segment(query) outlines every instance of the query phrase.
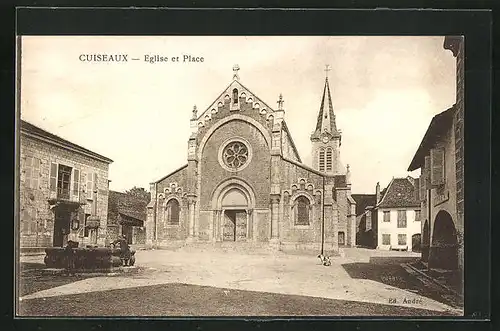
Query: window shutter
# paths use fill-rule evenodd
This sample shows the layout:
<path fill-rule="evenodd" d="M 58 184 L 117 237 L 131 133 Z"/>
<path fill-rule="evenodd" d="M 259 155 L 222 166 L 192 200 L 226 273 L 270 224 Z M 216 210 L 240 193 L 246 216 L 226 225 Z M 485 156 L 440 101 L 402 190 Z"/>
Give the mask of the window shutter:
<path fill-rule="evenodd" d="M 26 165 L 25 172 L 25 182 L 27 186 L 27 187 L 31 187 L 32 182 L 31 184 L 32 174 L 33 172 L 31 167 L 27 166 Z"/>
<path fill-rule="evenodd" d="M 80 170 L 78 169 L 73 169 L 73 195 L 76 197 L 80 196 L 79 195 L 79 191 L 80 175 Z"/>
<path fill-rule="evenodd" d="M 430 177 L 431 185 L 436 186 L 444 184 L 444 148 L 436 148 L 431 150 L 430 162 L 431 160 Z"/>
<path fill-rule="evenodd" d="M 426 188 L 425 184 L 426 182 L 424 169 L 422 167 L 421 171 L 422 173 L 419 179 L 419 201 L 425 201 L 426 199 Z"/>
<path fill-rule="evenodd" d="M 51 163 L 50 174 L 50 190 L 55 192 L 57 187 L 57 181 L 58 169 L 58 165 L 55 163 Z"/>
<path fill-rule="evenodd" d="M 32 179 L 31 187 L 38 190 L 39 186 L 40 166 L 40 159 L 36 158 L 33 158 L 33 162 Z"/>
<path fill-rule="evenodd" d="M 415 201 L 420 201 L 420 178 L 416 178 L 414 181 L 414 195 Z"/>
<path fill-rule="evenodd" d="M 429 189 L 431 188 L 430 183 L 430 156 L 426 156 L 425 158 L 424 167 L 424 175 L 425 189 Z"/>
<path fill-rule="evenodd" d="M 93 189 L 94 191 L 93 185 L 92 178 L 93 180 L 93 175 L 91 172 L 87 172 L 87 176 L 86 181 L 87 179 L 86 190 L 86 195 L 87 199 L 92 200 L 93 198 Z"/>

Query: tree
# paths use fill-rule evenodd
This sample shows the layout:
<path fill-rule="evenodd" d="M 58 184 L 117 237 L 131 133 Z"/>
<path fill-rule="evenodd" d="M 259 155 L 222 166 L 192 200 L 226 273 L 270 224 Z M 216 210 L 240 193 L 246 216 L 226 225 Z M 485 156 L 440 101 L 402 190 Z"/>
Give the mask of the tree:
<path fill-rule="evenodd" d="M 125 193 L 131 196 L 132 196 L 145 200 L 149 202 L 151 198 L 151 194 L 143 188 L 134 186 L 134 187 L 129 190 L 126 190 Z"/>

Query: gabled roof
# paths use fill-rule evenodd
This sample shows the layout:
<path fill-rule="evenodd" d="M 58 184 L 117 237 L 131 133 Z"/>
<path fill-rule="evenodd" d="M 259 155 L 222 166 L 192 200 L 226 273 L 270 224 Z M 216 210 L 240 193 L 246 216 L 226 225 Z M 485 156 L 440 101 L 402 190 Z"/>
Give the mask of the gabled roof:
<path fill-rule="evenodd" d="M 113 162 L 113 160 L 89 150 L 76 144 L 69 141 L 51 133 L 36 126 L 24 120 L 20 120 L 20 129 L 21 133 L 26 135 L 46 142 L 50 144 L 56 145 L 61 147 L 72 151 L 92 158 L 109 164 Z"/>
<path fill-rule="evenodd" d="M 434 116 L 413 158 L 407 170 L 409 171 L 413 171 L 424 166 L 425 160 L 425 156 L 429 154 L 430 149 L 434 146 L 436 142 L 440 140 L 448 131 L 452 126 L 453 122 L 453 118 L 455 107 L 454 106 L 441 113 Z"/>
<path fill-rule="evenodd" d="M 157 180 L 149 184 L 152 184 L 158 183 L 160 182 L 172 175 L 186 168 L 187 168 L 188 164 L 186 164 L 182 166 L 173 171 Z"/>
<path fill-rule="evenodd" d="M 251 91 L 238 80 L 233 80 L 205 110 L 195 119 L 202 120 L 206 114 L 210 114 L 212 109 L 217 109 L 217 104 L 225 95 L 229 95 L 231 98 L 232 89 L 237 88 L 240 95 L 243 91 L 246 94 L 248 94 L 247 97 L 252 97 L 253 101 L 258 103 L 261 105 L 261 109 L 264 108 L 272 112 L 274 111 L 272 107 L 256 96 L 256 94 Z"/>
<path fill-rule="evenodd" d="M 287 134 L 287 136 L 293 149 L 295 154 L 298 159 L 299 162 L 303 162 L 302 161 L 299 154 L 292 137 L 287 125 L 286 124 L 285 120 L 283 118 L 282 123 L 282 128 Z"/>
<path fill-rule="evenodd" d="M 376 195 L 374 194 L 351 194 L 352 198 L 356 201 L 356 214 L 357 216 L 361 215 L 365 212 L 366 208 L 370 206 L 374 207 L 376 203 Z"/>
<path fill-rule="evenodd" d="M 320 110 L 318 114 L 316 128 L 312 136 L 315 137 L 319 137 L 322 133 L 326 132 L 331 134 L 337 137 L 340 133 L 337 129 L 335 115 L 333 109 L 333 105 L 329 85 L 328 76 L 325 81 L 325 84 L 321 102 Z"/>
<path fill-rule="evenodd" d="M 415 190 L 419 189 L 417 188 L 411 180 L 411 178 L 393 178 L 386 189 L 380 201 L 377 205 L 377 207 L 386 208 L 391 208 L 420 207 L 420 202 L 416 198 Z"/>
<path fill-rule="evenodd" d="M 110 189 L 108 199 L 108 211 L 120 214 L 123 216 L 144 222 L 146 221 L 146 214 L 147 216 L 146 208 L 148 201 L 125 193 L 112 191 Z"/>

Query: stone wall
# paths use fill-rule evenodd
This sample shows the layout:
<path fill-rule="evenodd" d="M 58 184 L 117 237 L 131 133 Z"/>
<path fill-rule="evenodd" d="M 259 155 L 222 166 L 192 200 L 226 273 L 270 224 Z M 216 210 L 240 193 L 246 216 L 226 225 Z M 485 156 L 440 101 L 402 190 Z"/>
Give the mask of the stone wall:
<path fill-rule="evenodd" d="M 245 181 L 253 189 L 256 199 L 256 208 L 269 208 L 270 180 L 270 151 L 266 141 L 260 130 L 254 126 L 246 122 L 239 120 L 235 120 L 226 123 L 216 129 L 208 139 L 202 152 L 202 156 L 200 161 L 200 174 L 200 210 L 212 210 L 212 195 L 214 190 L 223 182 L 231 177 L 239 178 Z M 251 158 L 247 166 L 240 171 L 234 172 L 227 170 L 221 165 L 220 154 L 222 148 L 228 140 L 233 138 L 241 138 L 248 142 L 248 146 L 251 150 Z"/>
<path fill-rule="evenodd" d="M 20 220 L 19 224 L 21 247 L 32 247 L 36 246 L 47 247 L 52 245 L 54 226 L 54 213 L 49 207 L 48 199 L 55 197 L 55 192 L 50 192 L 50 171 L 51 163 L 62 164 L 80 170 L 80 178 L 79 197 L 72 196 L 77 200 L 81 198 L 86 203 L 83 207 L 83 213 L 92 214 L 94 200 L 86 200 L 86 182 L 87 172 L 97 173 L 98 178 L 97 213 L 101 220 L 98 236 L 98 243 L 104 245 L 107 237 L 108 176 L 109 164 L 78 153 L 21 134 L 20 139 Z M 33 157 L 40 160 L 40 167 L 37 172 L 38 178 L 38 184 L 34 187 L 27 182 L 26 169 L 26 157 Z M 68 238 L 84 244 L 89 242 L 89 237 L 83 237 L 82 223 L 79 230 L 72 230 Z M 70 190 L 73 195 L 73 183 Z M 36 228 L 36 221 L 38 221 L 38 232 Z"/>

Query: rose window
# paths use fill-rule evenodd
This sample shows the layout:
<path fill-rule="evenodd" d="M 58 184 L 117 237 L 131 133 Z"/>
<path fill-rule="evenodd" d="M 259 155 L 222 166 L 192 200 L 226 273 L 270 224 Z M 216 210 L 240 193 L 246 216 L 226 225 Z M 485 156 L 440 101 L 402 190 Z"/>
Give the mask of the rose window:
<path fill-rule="evenodd" d="M 248 161 L 249 155 L 248 149 L 242 142 L 237 141 L 229 143 L 224 149 L 223 154 L 223 160 L 226 166 L 233 169 L 236 169 L 244 165 Z"/>

